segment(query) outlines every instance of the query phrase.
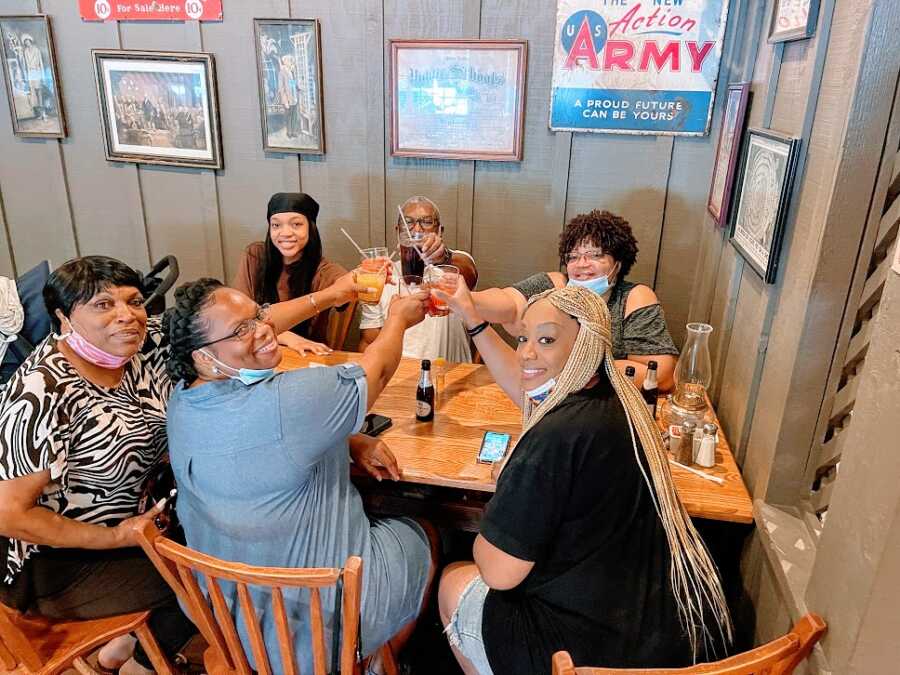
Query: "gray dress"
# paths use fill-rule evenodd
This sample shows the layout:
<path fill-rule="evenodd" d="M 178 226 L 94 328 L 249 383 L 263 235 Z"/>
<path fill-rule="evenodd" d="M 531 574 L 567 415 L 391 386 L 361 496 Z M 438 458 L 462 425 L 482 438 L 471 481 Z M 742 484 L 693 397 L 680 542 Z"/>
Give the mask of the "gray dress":
<path fill-rule="evenodd" d="M 678 355 L 679 353 L 668 331 L 662 306 L 658 303 L 637 309 L 626 317 L 625 308 L 628 295 L 637 284 L 620 279 L 614 286 L 607 302 L 611 317 L 612 339 L 612 351 L 615 359 L 625 359 L 630 355 Z M 537 273 L 511 286 L 518 291 L 528 300 L 535 295 L 555 287 L 548 273 Z"/>

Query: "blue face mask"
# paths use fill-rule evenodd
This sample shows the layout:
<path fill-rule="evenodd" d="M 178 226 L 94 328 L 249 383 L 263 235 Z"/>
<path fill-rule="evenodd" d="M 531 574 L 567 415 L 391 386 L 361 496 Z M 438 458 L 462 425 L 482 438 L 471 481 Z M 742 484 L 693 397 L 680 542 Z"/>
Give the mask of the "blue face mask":
<path fill-rule="evenodd" d="M 245 385 L 252 385 L 266 380 L 274 375 L 274 368 L 262 369 L 254 369 L 242 368 L 236 369 L 224 363 L 217 359 L 205 349 L 199 350 L 219 365 L 213 367 L 213 372 L 217 374 L 222 374 L 232 379 L 238 380 Z M 220 366 L 236 374 L 230 374 L 217 367 Z"/>
<path fill-rule="evenodd" d="M 599 295 L 602 295 L 608 291 L 610 287 L 608 276 L 608 274 L 594 279 L 584 280 L 569 279 L 567 285 L 585 288 Z"/>
<path fill-rule="evenodd" d="M 553 388 L 556 384 L 555 378 L 551 378 L 543 384 L 533 389 L 524 391 L 526 395 L 533 403 L 538 404 L 544 401 L 550 394 Z"/>

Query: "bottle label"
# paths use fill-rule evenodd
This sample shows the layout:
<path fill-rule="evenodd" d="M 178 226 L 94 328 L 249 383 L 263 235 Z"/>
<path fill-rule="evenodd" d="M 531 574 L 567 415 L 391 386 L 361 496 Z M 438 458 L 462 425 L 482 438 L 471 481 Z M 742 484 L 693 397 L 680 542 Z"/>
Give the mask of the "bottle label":
<path fill-rule="evenodd" d="M 431 413 L 432 409 L 431 405 L 425 401 L 417 400 L 416 405 L 416 417 L 428 417 Z"/>

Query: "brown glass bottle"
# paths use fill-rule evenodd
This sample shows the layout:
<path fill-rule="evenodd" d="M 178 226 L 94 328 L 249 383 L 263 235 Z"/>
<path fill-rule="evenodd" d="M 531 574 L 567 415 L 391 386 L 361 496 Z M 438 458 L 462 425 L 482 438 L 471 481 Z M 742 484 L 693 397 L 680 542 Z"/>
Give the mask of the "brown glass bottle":
<path fill-rule="evenodd" d="M 416 417 L 417 421 L 425 422 L 433 420 L 435 391 L 431 381 L 430 366 L 430 360 L 424 359 L 421 364 L 421 371 L 419 381 L 416 392 Z"/>
<path fill-rule="evenodd" d="M 657 362 L 652 360 L 648 362 L 647 369 L 641 388 L 641 393 L 650 411 L 651 415 L 655 417 L 658 396 L 657 375 Z"/>

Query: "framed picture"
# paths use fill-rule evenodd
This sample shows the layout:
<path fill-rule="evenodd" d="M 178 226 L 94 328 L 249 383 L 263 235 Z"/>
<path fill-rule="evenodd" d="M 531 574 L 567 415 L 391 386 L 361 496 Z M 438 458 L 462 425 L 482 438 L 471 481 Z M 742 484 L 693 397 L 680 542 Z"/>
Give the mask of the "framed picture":
<path fill-rule="evenodd" d="M 707 209 L 719 226 L 723 226 L 727 222 L 740 144 L 750 91 L 750 82 L 732 83 L 728 87 L 722 124 L 720 131 L 707 205 Z"/>
<path fill-rule="evenodd" d="M 214 61 L 213 56 L 205 53 L 159 52 L 92 49 L 107 160 L 219 169 L 223 167 Z"/>
<path fill-rule="evenodd" d="M 522 40 L 488 40 L 465 39 L 461 40 L 390 40 L 391 75 L 391 154 L 395 156 L 509 161 L 522 159 L 527 53 L 527 42 Z"/>
<path fill-rule="evenodd" d="M 0 16 L 0 53 L 14 133 L 18 136 L 27 137 L 62 138 L 66 137 L 66 126 L 50 22 L 46 15 Z"/>
<path fill-rule="evenodd" d="M 809 38 L 814 34 L 816 25 L 820 0 L 774 0 L 768 39 L 769 43 L 777 43 Z"/>
<path fill-rule="evenodd" d="M 318 19 L 254 19 L 263 146 L 266 151 L 275 152 L 323 154 L 325 150 L 320 29 Z"/>
<path fill-rule="evenodd" d="M 739 197 L 729 239 L 738 251 L 758 274 L 763 277 L 766 283 L 774 283 L 796 163 L 800 140 L 762 129 L 749 129 L 740 181 Z"/>

